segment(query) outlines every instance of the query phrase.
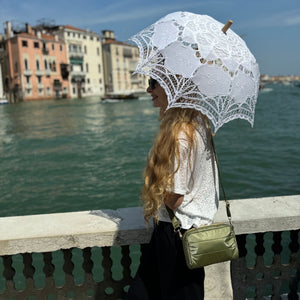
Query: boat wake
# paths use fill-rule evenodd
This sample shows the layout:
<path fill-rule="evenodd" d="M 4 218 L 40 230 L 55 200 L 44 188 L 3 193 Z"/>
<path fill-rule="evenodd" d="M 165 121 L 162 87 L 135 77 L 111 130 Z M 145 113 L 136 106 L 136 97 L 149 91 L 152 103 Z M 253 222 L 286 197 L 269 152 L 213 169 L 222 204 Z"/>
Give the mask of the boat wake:
<path fill-rule="evenodd" d="M 271 92 L 274 90 L 271 88 L 262 88 L 264 89 L 260 90 L 261 93 L 266 93 Z"/>
<path fill-rule="evenodd" d="M 103 103 L 115 103 L 124 102 L 124 100 L 118 99 L 104 99 L 100 102 Z"/>

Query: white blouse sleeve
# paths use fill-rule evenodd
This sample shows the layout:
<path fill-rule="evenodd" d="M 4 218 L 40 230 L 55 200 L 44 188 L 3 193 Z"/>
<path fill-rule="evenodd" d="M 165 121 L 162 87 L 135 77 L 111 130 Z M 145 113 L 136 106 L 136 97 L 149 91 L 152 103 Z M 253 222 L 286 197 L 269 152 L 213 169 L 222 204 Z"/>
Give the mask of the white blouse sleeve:
<path fill-rule="evenodd" d="M 173 192 L 177 194 L 184 195 L 188 193 L 189 191 L 189 184 L 191 176 L 191 164 L 193 151 L 189 155 L 190 150 L 188 145 L 188 141 L 182 137 L 180 137 L 179 140 L 179 144 L 180 164 L 179 168 L 177 171 L 174 175 L 174 183 Z M 175 170 L 176 170 L 178 166 L 178 161 L 176 157 L 175 156 L 174 169 Z"/>

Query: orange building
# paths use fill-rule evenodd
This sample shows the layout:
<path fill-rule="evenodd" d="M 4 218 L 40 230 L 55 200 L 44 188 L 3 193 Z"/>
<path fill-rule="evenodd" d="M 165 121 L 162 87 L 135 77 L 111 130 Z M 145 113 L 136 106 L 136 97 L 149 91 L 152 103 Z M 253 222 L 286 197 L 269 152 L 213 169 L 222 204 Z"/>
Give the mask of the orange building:
<path fill-rule="evenodd" d="M 7 22 L 5 33 L 5 49 L 7 56 L 7 74 L 5 74 L 8 82 L 8 86 L 10 102 L 16 102 L 22 100 L 34 100 L 60 98 L 63 97 L 68 98 L 70 95 L 70 90 L 68 76 L 68 62 L 65 42 L 59 39 L 58 36 L 35 29 L 27 24 L 24 32 L 13 32 L 11 28 L 10 22 Z"/>

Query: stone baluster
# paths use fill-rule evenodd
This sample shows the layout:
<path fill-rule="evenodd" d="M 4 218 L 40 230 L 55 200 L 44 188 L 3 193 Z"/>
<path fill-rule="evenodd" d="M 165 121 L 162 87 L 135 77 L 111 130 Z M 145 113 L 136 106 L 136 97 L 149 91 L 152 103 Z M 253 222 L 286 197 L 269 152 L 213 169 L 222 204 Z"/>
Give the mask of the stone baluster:
<path fill-rule="evenodd" d="M 130 268 L 131 262 L 129 246 L 127 244 L 126 246 L 122 246 L 122 256 L 121 263 L 123 267 L 123 279 L 122 281 L 124 286 L 129 285 L 132 279 L 131 274 Z M 122 290 L 125 292 L 128 292 L 124 290 Z"/>
<path fill-rule="evenodd" d="M 299 245 L 298 239 L 299 235 L 299 230 L 293 230 L 295 231 L 290 231 L 290 235 L 291 241 L 289 245 L 289 247 L 291 251 L 290 259 L 290 263 L 293 267 L 294 265 L 293 271 L 295 271 L 295 274 L 290 277 L 292 277 L 289 283 L 290 291 L 288 295 L 289 299 L 298 299 L 297 289 L 300 281 L 300 269 L 298 261 L 298 257 Z"/>
<path fill-rule="evenodd" d="M 73 275 L 74 265 L 72 261 L 72 249 L 63 249 L 64 261 L 63 269 L 65 273 L 65 285 L 66 289 L 67 289 L 74 286 L 74 279 Z"/>
<path fill-rule="evenodd" d="M 263 299 L 264 285 L 264 279 L 266 275 L 264 273 L 265 270 L 264 265 L 263 254 L 265 253 L 264 242 L 264 233 L 256 233 L 256 242 L 255 253 L 257 254 L 256 261 L 255 271 L 253 275 L 255 276 L 254 279 L 256 282 L 256 299 Z"/>
<path fill-rule="evenodd" d="M 34 281 L 33 277 L 35 272 L 35 269 L 33 265 L 32 254 L 30 253 L 24 253 L 22 254 L 23 258 L 23 262 L 24 266 L 23 272 L 25 279 L 26 289 L 34 291 Z"/>
<path fill-rule="evenodd" d="M 44 264 L 43 271 L 45 275 L 45 294 L 49 293 L 55 289 L 55 283 L 53 275 L 54 275 L 55 267 L 53 263 L 52 262 L 52 253 L 50 252 L 44 252 L 43 255 Z"/>
<path fill-rule="evenodd" d="M 4 268 L 3 275 L 6 281 L 6 289 L 8 292 L 8 294 L 10 290 L 11 292 L 15 291 L 15 284 L 13 280 L 14 277 L 16 272 L 12 265 L 12 256 L 10 255 L 6 255 L 8 256 L 3 256 L 3 262 Z"/>
<path fill-rule="evenodd" d="M 272 246 L 272 249 L 274 253 L 273 264 L 272 263 L 273 267 L 272 269 L 273 271 L 273 285 L 274 291 L 273 289 L 273 294 L 278 295 L 280 294 L 280 291 L 281 285 L 277 283 L 279 283 L 279 281 L 281 273 L 281 260 L 280 255 L 282 251 L 282 247 L 281 243 L 282 237 L 282 232 L 274 232 L 273 235 L 273 240 L 274 242 Z"/>

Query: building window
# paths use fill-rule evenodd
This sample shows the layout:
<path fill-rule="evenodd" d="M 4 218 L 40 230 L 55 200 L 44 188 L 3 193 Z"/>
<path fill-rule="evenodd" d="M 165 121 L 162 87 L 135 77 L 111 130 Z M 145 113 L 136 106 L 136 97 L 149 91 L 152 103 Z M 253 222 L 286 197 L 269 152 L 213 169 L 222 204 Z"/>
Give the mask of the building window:
<path fill-rule="evenodd" d="M 15 62 L 15 72 L 18 72 L 18 62 Z"/>
<path fill-rule="evenodd" d="M 56 45 L 52 44 L 52 50 L 55 50 L 55 46 Z"/>
<path fill-rule="evenodd" d="M 73 37 L 75 37 L 75 33 L 73 33 Z"/>
<path fill-rule="evenodd" d="M 43 95 L 44 94 L 44 90 L 43 89 L 39 89 L 39 95 Z"/>
<path fill-rule="evenodd" d="M 102 79 L 99 79 L 99 83 L 102 84 Z"/>
<path fill-rule="evenodd" d="M 47 60 L 44 60 L 44 65 L 46 71 L 48 68 L 48 64 Z"/>
<path fill-rule="evenodd" d="M 73 94 L 77 93 L 76 92 L 76 90 L 74 86 L 73 88 L 72 91 L 73 89 Z"/>
<path fill-rule="evenodd" d="M 68 38 L 70 36 L 70 32 L 67 32 Z"/>
<path fill-rule="evenodd" d="M 24 59 L 24 66 L 25 70 L 28 70 L 28 60 L 26 59 Z"/>
<path fill-rule="evenodd" d="M 29 84 L 30 84 L 30 76 L 25 76 L 26 80 L 26 83 Z"/>
<path fill-rule="evenodd" d="M 40 64 L 39 60 L 36 60 L 36 70 L 40 70 Z"/>
<path fill-rule="evenodd" d="M 62 45 L 60 45 L 60 46 L 60 50 L 62 53 L 63 49 Z"/>
<path fill-rule="evenodd" d="M 90 83 L 90 79 L 88 77 L 87 82 L 89 85 Z"/>
<path fill-rule="evenodd" d="M 84 49 L 84 53 L 87 54 L 87 46 L 85 44 Z"/>
<path fill-rule="evenodd" d="M 47 93 L 47 96 L 51 96 L 51 91 L 50 87 L 47 87 L 47 91 L 46 89 Z"/>
<path fill-rule="evenodd" d="M 91 35 L 90 40 L 93 41 L 93 36 L 92 37 Z"/>
<path fill-rule="evenodd" d="M 38 82 L 40 85 L 42 83 L 41 79 L 42 77 L 41 76 L 37 76 Z"/>
<path fill-rule="evenodd" d="M 89 72 L 89 66 L 87 62 L 86 65 L 86 72 Z"/>
<path fill-rule="evenodd" d="M 39 48 L 39 42 L 34 42 L 34 48 Z"/>
<path fill-rule="evenodd" d="M 98 73 L 101 73 L 101 66 L 102 65 L 98 64 Z"/>
<path fill-rule="evenodd" d="M 99 57 L 100 54 L 100 50 L 98 46 L 97 48 L 97 54 Z"/>
<path fill-rule="evenodd" d="M 28 47 L 28 41 L 24 40 L 22 40 L 22 47 Z"/>
<path fill-rule="evenodd" d="M 83 39 L 86 39 L 86 36 L 84 34 Z"/>
<path fill-rule="evenodd" d="M 81 35 L 79 34 L 81 33 L 78 33 L 78 37 L 79 39 Z"/>
<path fill-rule="evenodd" d="M 51 67 L 51 71 L 56 72 L 56 63 L 57 62 L 53 61 Z"/>

